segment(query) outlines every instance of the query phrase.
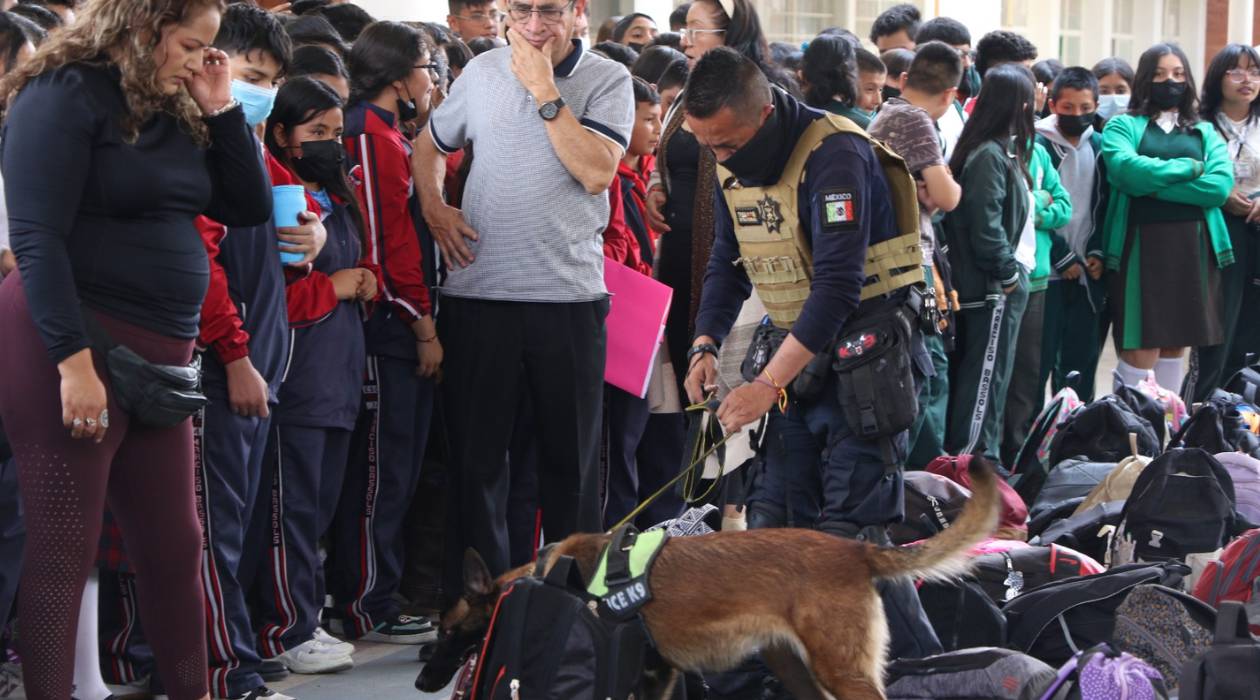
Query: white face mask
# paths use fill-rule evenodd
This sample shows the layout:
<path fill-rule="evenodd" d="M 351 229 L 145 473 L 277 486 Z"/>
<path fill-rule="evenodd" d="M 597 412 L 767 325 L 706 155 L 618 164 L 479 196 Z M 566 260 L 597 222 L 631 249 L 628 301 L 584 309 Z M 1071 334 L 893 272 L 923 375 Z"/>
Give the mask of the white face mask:
<path fill-rule="evenodd" d="M 1129 94 L 1100 95 L 1097 113 L 1104 119 L 1109 119 L 1117 114 L 1127 111 L 1130 98 Z"/>

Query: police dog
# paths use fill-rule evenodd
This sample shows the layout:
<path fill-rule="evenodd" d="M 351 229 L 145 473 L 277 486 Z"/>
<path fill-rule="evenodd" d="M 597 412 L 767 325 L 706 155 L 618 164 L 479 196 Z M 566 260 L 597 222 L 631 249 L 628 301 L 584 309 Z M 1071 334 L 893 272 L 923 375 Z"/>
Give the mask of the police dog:
<path fill-rule="evenodd" d="M 880 547 L 809 530 L 767 529 L 667 539 L 649 575 L 654 598 L 640 610 L 660 657 L 668 664 L 665 682 L 649 667 L 643 687 L 653 689 L 647 700 L 670 697 L 678 672 L 726 672 L 756 652 L 797 699 L 884 700 L 883 675 L 889 634 L 876 581 L 900 578 L 948 580 L 966 573 L 970 549 L 994 531 L 1000 506 L 994 469 L 982 459 L 973 459 L 969 468 L 974 493 L 953 526 L 913 547 Z M 486 633 L 495 603 L 508 581 L 534 573 L 535 565 L 519 568 L 492 580 L 480 558 L 470 550 L 463 566 L 466 590 L 461 600 L 442 616 L 438 646 L 417 680 L 417 687 L 430 693 L 443 688 Z M 576 534 L 555 545 L 541 565 L 544 574 L 557 555 L 571 556 L 588 580 L 610 540 L 609 534 Z"/>

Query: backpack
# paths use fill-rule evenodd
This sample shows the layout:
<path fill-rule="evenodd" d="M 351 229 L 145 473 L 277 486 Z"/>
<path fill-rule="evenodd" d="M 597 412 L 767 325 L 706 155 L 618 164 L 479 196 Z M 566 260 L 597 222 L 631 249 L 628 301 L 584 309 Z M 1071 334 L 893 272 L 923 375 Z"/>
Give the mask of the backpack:
<path fill-rule="evenodd" d="M 1044 484 L 1032 503 L 1031 512 L 1041 511 L 1049 504 L 1060 503 L 1067 500 L 1086 497 L 1114 470 L 1117 464 L 1108 462 L 1096 462 L 1073 458 L 1058 464 L 1049 473 Z"/>
<path fill-rule="evenodd" d="M 1043 533 L 1053 524 L 1072 516 L 1084 499 L 1083 497 L 1077 497 L 1054 503 L 1038 502 L 1030 511 L 1028 529 L 1030 541 Z"/>
<path fill-rule="evenodd" d="M 969 490 L 944 476 L 922 471 L 909 471 L 904 474 L 904 520 L 889 526 L 889 535 L 894 544 L 901 545 L 926 539 L 947 528 L 958 516 L 971 495 Z"/>
<path fill-rule="evenodd" d="M 1183 559 L 1191 553 L 1213 552 L 1222 547 L 1233 533 L 1235 525 L 1233 484 L 1227 471 L 1214 457 L 1200 449 L 1171 449 L 1151 463 L 1139 476 L 1122 513 L 1121 522 L 1111 548 L 1113 563 Z"/>
<path fill-rule="evenodd" d="M 921 604 L 944 650 L 951 651 L 974 647 L 1005 646 L 1007 637 L 1006 633 L 1007 621 L 1001 609 L 979 583 L 972 579 L 965 578 L 947 582 L 923 582 L 918 587 L 918 593 Z"/>
<path fill-rule="evenodd" d="M 1055 677 L 1055 670 L 1037 659 L 1006 649 L 984 647 L 959 650 L 917 659 L 900 659 L 888 664 L 885 672 L 887 677 L 885 694 L 888 700 L 912 700 L 934 698 L 1001 700 L 1037 700 L 1040 690 Z"/>
<path fill-rule="evenodd" d="M 647 647 L 647 632 L 638 618 L 616 623 L 593 611 L 576 565 L 570 557 L 559 557 L 545 580 L 527 577 L 512 582 L 498 600 L 480 653 L 469 700 L 514 700 L 519 697 L 542 700 L 624 700 L 637 692 Z"/>
<path fill-rule="evenodd" d="M 998 479 L 997 484 L 1001 497 L 1002 506 L 997 529 L 1001 538 L 1008 539 L 1026 539 L 1028 510 L 1023 500 L 1005 480 Z M 971 489 L 969 470 L 971 455 L 951 456 L 945 455 L 932 460 L 924 470 L 946 477 L 967 488 Z"/>
<path fill-rule="evenodd" d="M 1121 520 L 1124 505 L 1124 501 L 1113 501 L 1099 504 L 1083 512 L 1079 512 L 1066 519 L 1051 524 L 1035 538 L 1030 540 L 1030 544 L 1061 544 L 1083 553 L 1098 561 L 1103 561 L 1106 557 L 1111 538 L 1110 533 Z"/>
<path fill-rule="evenodd" d="M 1130 434 L 1131 454 L 1117 464 L 1099 485 L 1092 490 L 1075 512 L 1079 514 L 1102 503 L 1127 500 L 1139 475 L 1153 459 L 1149 457 L 1140 455 L 1137 450 L 1137 435 Z"/>
<path fill-rule="evenodd" d="M 1260 460 L 1240 452 L 1226 452 L 1215 455 L 1217 460 L 1225 467 L 1233 482 L 1236 500 L 1236 512 L 1252 524 L 1260 524 Z"/>
<path fill-rule="evenodd" d="M 1143 387 L 1149 380 L 1154 384 L 1149 375 L 1136 387 L 1127 385 L 1117 380 L 1113 393 L 1139 416 L 1145 420 L 1153 429 L 1159 444 L 1163 446 L 1168 434 L 1168 425 L 1167 416 L 1164 405 Z M 1155 390 L 1159 389 L 1158 385 L 1153 385 Z M 1184 411 L 1184 402 L 1181 407 Z"/>
<path fill-rule="evenodd" d="M 1116 652 L 1105 642 L 1075 655 L 1064 664 L 1052 684 L 1041 696 L 1041 700 L 1165 700 L 1169 697 L 1160 673 L 1143 660 L 1128 653 Z"/>
<path fill-rule="evenodd" d="M 1142 584 L 1154 583 L 1170 587 L 1177 587 L 1190 568 L 1176 561 L 1152 564 L 1132 564 L 1115 567 L 1103 573 L 1056 581 L 1026 592 L 1005 605 L 1002 610 L 1007 619 L 1008 647 L 1021 651 L 1056 666 L 1066 663 L 1077 650 L 1088 648 L 1111 639 L 1115 626 L 1115 612 L 1129 591 Z"/>
<path fill-rule="evenodd" d="M 1193 596 L 1209 605 L 1219 607 L 1229 600 L 1250 605 L 1255 595 L 1260 569 L 1260 529 L 1253 529 L 1245 533 L 1226 547 L 1218 559 L 1208 565 L 1192 590 Z M 1253 631 L 1260 633 L 1260 625 L 1252 625 Z"/>
<path fill-rule="evenodd" d="M 1054 581 L 1084 575 L 1100 573 L 1104 570 L 1097 562 L 1068 548 L 1056 545 L 1038 546 L 1020 546 L 1005 552 L 998 552 L 981 555 L 973 560 L 971 574 L 991 598 L 999 605 L 1006 603 L 1024 592 Z"/>
<path fill-rule="evenodd" d="M 1213 644 L 1204 654 L 1184 666 L 1180 680 L 1180 700 L 1215 700 L 1222 697 L 1231 700 L 1260 700 L 1260 647 L 1248 632 L 1246 615 L 1240 603 L 1227 601 L 1222 603 L 1217 615 Z"/>
<path fill-rule="evenodd" d="M 1213 454 L 1238 451 L 1260 459 L 1260 436 L 1255 433 L 1249 420 L 1256 410 L 1253 406 L 1246 404 L 1239 395 L 1217 390 L 1191 414 L 1180 430 L 1170 439 L 1169 447 L 1199 447 Z"/>
<path fill-rule="evenodd" d="M 1125 402 L 1112 394 L 1100 398 L 1078 410 L 1065 425 L 1061 426 L 1051 446 L 1050 463 L 1057 464 L 1069 458 L 1078 457 L 1091 461 L 1117 463 L 1132 454 L 1129 433 L 1137 434 L 1138 453 L 1153 457 L 1161 452 L 1161 443 L 1150 423 L 1134 412 Z"/>
<path fill-rule="evenodd" d="M 1011 483 L 1027 502 L 1031 501 L 1045 478 L 1049 465 L 1050 446 L 1061 425 L 1070 419 L 1071 415 L 1083 405 L 1074 389 L 1069 386 L 1057 393 L 1046 405 L 1036 419 L 1017 455 L 1011 470 L 1012 474 Z"/>
<path fill-rule="evenodd" d="M 1112 644 L 1117 650 L 1128 652 L 1148 662 L 1160 672 L 1169 691 L 1176 692 L 1181 669 L 1185 664 L 1201 654 L 1210 646 L 1216 613 L 1214 609 L 1188 594 L 1156 585 L 1140 585 L 1131 591 L 1116 611 Z"/>
<path fill-rule="evenodd" d="M 1238 395 L 1247 403 L 1255 405 L 1260 404 L 1260 365 L 1254 364 L 1255 356 L 1250 353 L 1247 358 L 1249 365 L 1244 367 L 1230 378 L 1223 388 L 1227 392 Z"/>

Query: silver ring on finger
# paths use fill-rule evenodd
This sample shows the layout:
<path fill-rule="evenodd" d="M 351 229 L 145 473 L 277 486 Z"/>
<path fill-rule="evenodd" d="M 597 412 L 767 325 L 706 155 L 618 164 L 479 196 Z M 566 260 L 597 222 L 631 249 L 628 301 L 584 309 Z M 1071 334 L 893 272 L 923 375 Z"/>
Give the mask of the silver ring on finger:
<path fill-rule="evenodd" d="M 100 414 L 99 419 L 99 423 L 102 428 L 109 428 L 109 414 L 108 409 L 103 409 Z"/>
<path fill-rule="evenodd" d="M 72 427 L 76 429 L 82 427 L 83 423 L 83 419 L 78 417 L 77 417 L 72 420 Z"/>
<path fill-rule="evenodd" d="M 96 419 L 90 417 L 85 419 L 85 423 L 87 427 L 91 428 L 95 427 L 97 422 Z"/>

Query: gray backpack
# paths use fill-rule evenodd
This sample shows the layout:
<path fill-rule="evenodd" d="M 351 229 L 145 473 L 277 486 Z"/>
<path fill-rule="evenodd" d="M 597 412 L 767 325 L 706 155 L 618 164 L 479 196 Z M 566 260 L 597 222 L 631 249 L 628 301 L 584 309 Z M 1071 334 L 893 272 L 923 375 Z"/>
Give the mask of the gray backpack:
<path fill-rule="evenodd" d="M 961 650 L 917 659 L 904 659 L 891 662 L 887 668 L 886 697 L 890 700 L 946 699 L 951 700 L 1036 700 L 1044 689 L 1056 679 L 1056 670 L 1041 661 L 1012 650 L 988 647 Z"/>

